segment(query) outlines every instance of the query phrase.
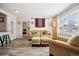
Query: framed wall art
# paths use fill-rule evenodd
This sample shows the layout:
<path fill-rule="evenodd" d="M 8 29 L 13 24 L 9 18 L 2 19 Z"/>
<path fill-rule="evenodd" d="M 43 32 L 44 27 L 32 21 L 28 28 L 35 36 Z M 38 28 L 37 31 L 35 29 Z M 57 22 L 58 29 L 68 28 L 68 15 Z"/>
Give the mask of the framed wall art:
<path fill-rule="evenodd" d="M 0 17 L 0 22 L 4 22 L 4 17 Z"/>
<path fill-rule="evenodd" d="M 35 18 L 35 27 L 45 27 L 45 18 Z"/>

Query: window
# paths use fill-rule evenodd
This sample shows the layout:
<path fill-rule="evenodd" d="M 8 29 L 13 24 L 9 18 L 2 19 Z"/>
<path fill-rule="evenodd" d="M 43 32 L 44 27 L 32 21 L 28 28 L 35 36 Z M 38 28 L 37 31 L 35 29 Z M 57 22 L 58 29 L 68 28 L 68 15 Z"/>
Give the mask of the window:
<path fill-rule="evenodd" d="M 73 33 L 78 32 L 79 30 L 79 11 L 78 11 L 74 13 L 73 13 L 62 18 L 60 22 L 60 32 Z"/>

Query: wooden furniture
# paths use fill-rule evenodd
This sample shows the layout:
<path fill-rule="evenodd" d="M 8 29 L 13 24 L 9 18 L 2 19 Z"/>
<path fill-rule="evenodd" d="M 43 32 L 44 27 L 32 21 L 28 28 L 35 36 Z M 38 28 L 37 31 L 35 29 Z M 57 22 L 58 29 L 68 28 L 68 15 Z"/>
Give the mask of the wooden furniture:
<path fill-rule="evenodd" d="M 1 36 L 0 37 L 1 45 L 4 46 Z"/>
<path fill-rule="evenodd" d="M 11 42 L 10 37 L 10 35 L 9 34 L 5 32 L 6 33 L 1 33 L 0 36 L 1 45 L 3 46 Z"/>

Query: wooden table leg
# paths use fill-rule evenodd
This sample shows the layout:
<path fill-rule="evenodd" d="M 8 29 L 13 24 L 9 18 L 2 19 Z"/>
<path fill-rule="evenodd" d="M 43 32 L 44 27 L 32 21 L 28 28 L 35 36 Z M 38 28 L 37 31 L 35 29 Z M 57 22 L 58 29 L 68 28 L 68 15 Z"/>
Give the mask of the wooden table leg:
<path fill-rule="evenodd" d="M 9 40 L 9 44 L 11 42 L 10 37 L 11 36 L 7 35 Z"/>
<path fill-rule="evenodd" d="M 7 35 L 5 35 L 6 44 L 5 42 L 6 45 L 7 43 Z"/>
<path fill-rule="evenodd" d="M 1 38 L 1 35 L 0 37 L 1 45 L 4 46 L 3 42 Z"/>

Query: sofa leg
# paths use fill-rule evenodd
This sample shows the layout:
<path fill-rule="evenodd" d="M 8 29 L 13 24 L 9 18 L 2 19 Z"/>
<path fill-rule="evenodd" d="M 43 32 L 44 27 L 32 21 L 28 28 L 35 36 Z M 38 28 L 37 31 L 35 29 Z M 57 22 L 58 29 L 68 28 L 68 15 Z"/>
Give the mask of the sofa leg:
<path fill-rule="evenodd" d="M 32 41 L 32 39 L 29 39 L 29 41 Z"/>
<path fill-rule="evenodd" d="M 40 44 L 32 44 L 32 47 L 40 47 Z"/>
<path fill-rule="evenodd" d="M 50 53 L 49 56 L 54 56 L 54 55 Z"/>

